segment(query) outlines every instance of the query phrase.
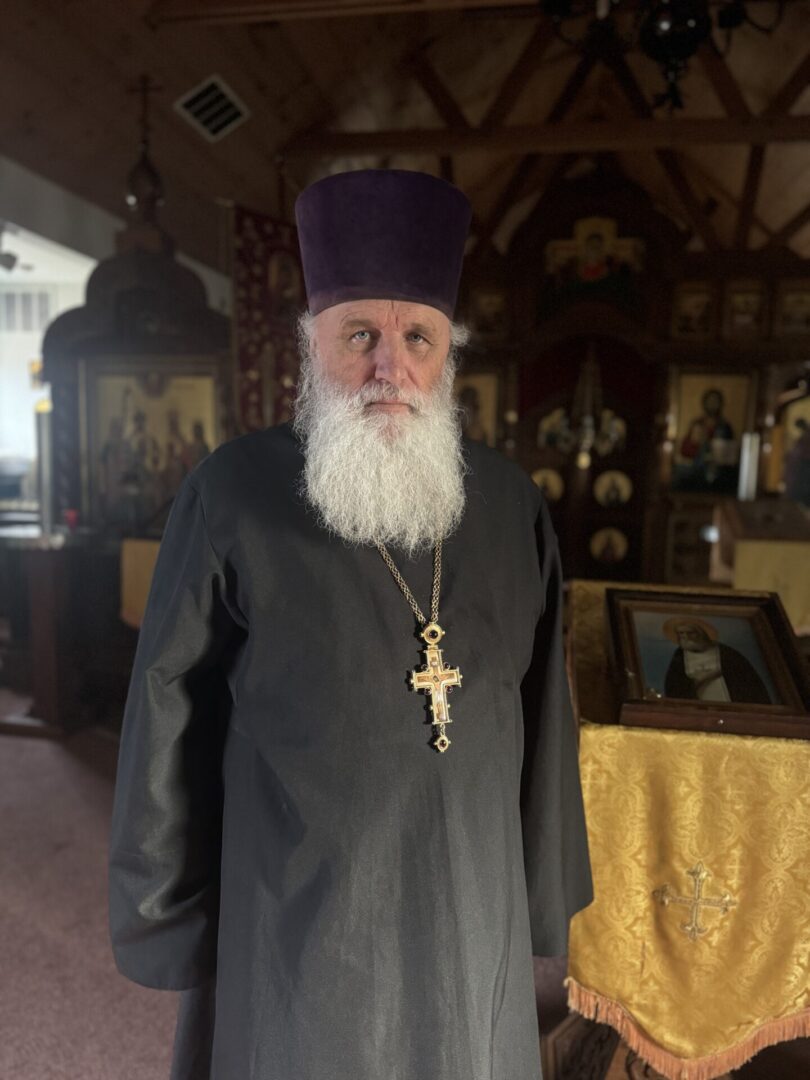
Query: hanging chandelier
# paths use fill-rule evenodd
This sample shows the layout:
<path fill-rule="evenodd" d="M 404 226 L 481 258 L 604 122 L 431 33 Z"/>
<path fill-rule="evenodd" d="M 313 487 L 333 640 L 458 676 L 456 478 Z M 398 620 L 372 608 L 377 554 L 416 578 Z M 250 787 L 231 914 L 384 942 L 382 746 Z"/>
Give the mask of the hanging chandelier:
<path fill-rule="evenodd" d="M 716 29 L 723 43 L 719 50 L 722 56 L 728 52 L 734 30 L 746 24 L 765 34 L 771 34 L 782 19 L 786 0 L 771 0 L 775 13 L 770 24 L 763 24 L 751 17 L 745 0 L 539 0 L 543 13 L 551 19 L 558 37 L 582 51 L 603 53 L 618 46 L 624 53 L 636 47 L 659 66 L 664 80 L 664 89 L 654 97 L 654 107 L 667 106 L 671 109 L 684 108 L 680 84 L 689 61 L 702 45 L 712 40 Z M 573 35 L 574 21 L 590 16 L 587 30 L 578 38 Z M 629 27 L 620 30 L 616 16 L 627 12 Z"/>

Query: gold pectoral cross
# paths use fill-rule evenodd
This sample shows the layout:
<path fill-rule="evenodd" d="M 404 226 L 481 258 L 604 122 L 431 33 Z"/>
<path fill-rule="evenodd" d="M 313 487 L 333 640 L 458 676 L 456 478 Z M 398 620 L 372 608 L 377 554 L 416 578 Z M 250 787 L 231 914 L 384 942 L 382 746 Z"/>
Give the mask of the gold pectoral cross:
<path fill-rule="evenodd" d="M 452 722 L 449 716 L 450 707 L 447 698 L 451 688 L 455 686 L 461 686 L 462 677 L 459 668 L 446 668 L 438 643 L 445 634 L 437 622 L 431 622 L 423 629 L 421 636 L 426 643 L 425 654 L 426 662 L 421 670 L 411 672 L 410 682 L 412 689 L 429 693 L 431 700 L 430 707 L 435 731 L 432 743 L 436 750 L 443 754 L 449 747 L 450 741 L 445 732 L 446 725 Z"/>

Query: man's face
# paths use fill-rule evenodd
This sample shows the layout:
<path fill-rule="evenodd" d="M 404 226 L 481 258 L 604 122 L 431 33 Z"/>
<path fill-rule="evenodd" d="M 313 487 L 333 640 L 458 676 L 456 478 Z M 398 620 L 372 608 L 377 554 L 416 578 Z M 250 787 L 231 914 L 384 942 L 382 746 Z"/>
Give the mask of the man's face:
<path fill-rule="evenodd" d="M 459 413 L 452 394 L 455 362 L 450 345 L 451 324 L 439 310 L 422 304 L 377 300 L 347 302 L 300 321 L 302 360 L 293 427 L 303 442 L 306 495 L 326 528 L 350 543 L 393 543 L 412 556 L 433 546 L 457 527 L 465 507 L 464 467 Z"/>
<path fill-rule="evenodd" d="M 315 350 L 322 373 L 328 380 L 349 392 L 357 392 L 368 384 L 390 385 L 407 396 L 414 393 L 429 394 L 437 384 L 444 368 L 450 345 L 450 324 L 446 316 L 437 309 L 427 305 L 403 301 L 374 299 L 341 303 L 324 310 L 315 317 Z M 371 412 L 397 414 L 411 412 L 411 406 L 404 401 L 384 400 L 368 402 L 364 407 Z"/>
<path fill-rule="evenodd" d="M 680 645 L 684 650 L 693 651 L 702 651 L 712 644 L 702 627 L 695 624 L 687 623 L 681 625 L 676 628 L 677 637 Z"/>

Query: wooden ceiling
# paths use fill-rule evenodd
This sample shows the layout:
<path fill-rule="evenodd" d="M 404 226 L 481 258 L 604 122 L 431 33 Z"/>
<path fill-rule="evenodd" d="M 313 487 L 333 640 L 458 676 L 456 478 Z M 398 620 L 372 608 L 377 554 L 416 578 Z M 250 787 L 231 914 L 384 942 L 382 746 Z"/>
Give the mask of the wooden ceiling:
<path fill-rule="evenodd" d="M 0 71 L 0 152 L 114 213 L 122 213 L 125 179 L 138 154 L 138 99 L 132 88 L 143 73 L 153 79 L 151 153 L 167 187 L 163 221 L 183 251 L 224 270 L 228 262 L 228 206 L 233 202 L 289 217 L 295 195 L 307 182 L 327 173 L 362 166 L 421 168 L 453 179 L 472 197 L 478 250 L 490 239 L 502 247 L 548 185 L 569 173 L 588 169 L 596 154 L 609 154 L 692 239 L 692 248 L 712 250 L 785 245 L 810 258 L 810 0 L 787 2 L 782 22 L 770 37 L 746 26 L 736 32 L 726 58 L 707 47 L 691 62 L 682 86 L 686 108 L 674 117 L 651 107 L 662 81 L 657 66 L 636 51 L 595 60 L 559 40 L 533 0 L 112 0 L 14 0 L 5 6 Z M 177 114 L 173 102 L 214 72 L 224 78 L 251 109 L 251 118 L 218 143 L 208 143 Z M 748 6 L 762 22 L 773 16 L 773 5 L 752 0 Z"/>

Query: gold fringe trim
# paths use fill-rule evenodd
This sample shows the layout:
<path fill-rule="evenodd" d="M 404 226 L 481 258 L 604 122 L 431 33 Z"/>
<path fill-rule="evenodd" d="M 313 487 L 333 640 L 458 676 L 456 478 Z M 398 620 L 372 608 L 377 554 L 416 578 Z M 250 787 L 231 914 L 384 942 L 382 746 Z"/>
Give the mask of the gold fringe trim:
<path fill-rule="evenodd" d="M 569 976 L 565 981 L 568 992 L 568 1006 L 587 1018 L 610 1025 L 643 1060 L 669 1080 L 713 1080 L 741 1066 L 762 1049 L 778 1043 L 810 1035 L 810 1008 L 791 1016 L 766 1022 L 737 1044 L 721 1052 L 694 1059 L 686 1059 L 678 1057 L 653 1040 L 641 1030 L 632 1016 L 619 1002 L 584 987 Z"/>

